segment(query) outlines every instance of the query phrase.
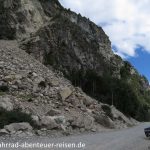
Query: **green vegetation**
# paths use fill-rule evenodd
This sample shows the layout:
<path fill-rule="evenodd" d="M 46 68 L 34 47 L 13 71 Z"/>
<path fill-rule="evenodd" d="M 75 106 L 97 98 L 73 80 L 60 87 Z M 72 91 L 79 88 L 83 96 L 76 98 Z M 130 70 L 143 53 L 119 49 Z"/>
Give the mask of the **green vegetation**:
<path fill-rule="evenodd" d="M 0 96 L 2 96 L 9 92 L 9 87 L 6 85 L 1 85 L 0 88 Z"/>
<path fill-rule="evenodd" d="M 50 54 L 45 54 L 45 65 L 54 65 L 55 63 L 55 59 L 54 54 L 48 53 Z"/>
<path fill-rule="evenodd" d="M 108 116 L 111 118 L 113 118 L 112 114 L 111 109 L 108 105 L 102 105 L 102 108 L 103 110 L 106 114 Z"/>
<path fill-rule="evenodd" d="M 36 128 L 37 128 L 37 125 L 36 124 L 32 119 L 30 115 L 22 112 L 21 111 L 20 109 L 13 110 L 11 111 L 7 111 L 2 108 L 0 108 L 0 128 L 2 128 L 6 125 L 13 123 L 27 122 L 31 124 L 30 125 Z"/>
<path fill-rule="evenodd" d="M 4 86 L 0 86 L 0 92 L 8 92 L 9 90 L 8 86 L 2 85 Z"/>
<path fill-rule="evenodd" d="M 149 105 L 150 107 L 150 91 L 146 90 L 143 86 L 147 83 L 145 78 L 135 73 L 132 76 L 130 72 L 131 66 L 128 62 L 125 62 L 124 68 L 123 66 L 120 71 L 121 77 L 121 79 L 115 78 L 114 78 L 109 74 L 107 74 L 103 76 L 98 76 L 94 71 L 90 70 L 83 72 L 83 70 L 73 70 L 71 71 L 71 75 L 67 76 L 72 82 L 75 86 L 78 86 L 82 88 L 84 92 L 102 102 L 107 103 L 111 105 L 113 104 L 117 108 L 128 116 L 134 117 L 136 119 L 142 121 L 146 120 L 150 120 Z M 105 110 L 108 112 L 109 114 L 109 110 Z M 143 81 L 144 83 L 141 82 Z"/>

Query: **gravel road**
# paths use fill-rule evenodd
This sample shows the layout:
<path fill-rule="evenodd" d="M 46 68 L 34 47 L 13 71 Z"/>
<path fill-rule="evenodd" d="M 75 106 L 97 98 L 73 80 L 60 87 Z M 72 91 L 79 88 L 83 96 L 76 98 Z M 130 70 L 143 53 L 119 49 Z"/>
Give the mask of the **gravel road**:
<path fill-rule="evenodd" d="M 150 126 L 150 123 L 141 123 L 141 124 L 135 127 L 130 128 L 117 131 L 111 131 L 100 133 L 90 134 L 74 136 L 64 137 L 59 138 L 55 139 L 46 137 L 42 137 L 22 138 L 14 138 L 0 139 L 0 145 L 3 141 L 3 143 L 13 142 L 14 143 L 19 142 L 19 144 L 21 144 L 25 142 L 29 144 L 30 143 L 54 143 L 54 148 L 23 148 L 19 147 L 18 150 L 24 149 L 29 150 L 29 149 L 40 150 L 42 149 L 47 150 L 72 150 L 79 150 L 77 149 L 83 150 L 81 149 L 88 150 L 150 150 L 150 139 L 146 138 L 143 131 L 144 128 Z M 79 148 L 63 148 L 65 147 L 69 147 L 69 145 L 65 145 L 66 143 L 69 144 L 76 143 L 75 147 L 76 146 L 79 146 Z M 7 148 L 8 150 L 15 149 L 17 148 Z M 84 148 L 80 148 L 82 145 Z M 62 148 L 57 148 L 60 146 Z M 4 149 L 5 148 L 0 148 L 0 149 Z M 85 143 L 85 147 L 84 146 Z"/>

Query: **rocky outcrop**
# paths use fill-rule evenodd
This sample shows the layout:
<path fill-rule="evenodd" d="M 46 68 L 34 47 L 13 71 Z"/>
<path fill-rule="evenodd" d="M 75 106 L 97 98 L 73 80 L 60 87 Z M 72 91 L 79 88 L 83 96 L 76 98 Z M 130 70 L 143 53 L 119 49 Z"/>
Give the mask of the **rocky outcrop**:
<path fill-rule="evenodd" d="M 46 128 L 51 130 L 52 129 L 57 129 L 58 128 L 58 124 L 56 122 L 54 117 L 49 116 L 45 116 L 41 118 L 41 125 L 45 127 L 46 127 Z"/>
<path fill-rule="evenodd" d="M 2 108 L 8 111 L 9 111 L 13 110 L 14 106 L 13 108 L 13 102 L 12 102 L 10 97 L 6 96 L 7 97 L 3 96 L 0 96 L 0 108 Z"/>
<path fill-rule="evenodd" d="M 70 88 L 66 87 L 65 87 L 60 91 L 60 95 L 62 99 L 63 100 L 67 99 L 72 93 L 73 92 Z"/>
<path fill-rule="evenodd" d="M 15 37 L 25 37 L 34 32 L 38 30 L 44 23 L 44 18 L 41 16 L 44 16 L 44 13 L 39 1 L 25 0 L 21 1 L 23 0 L 16 1 L 18 0 L 7 0 L 5 1 L 1 0 L 0 13 L 0 25 L 1 23 L 0 29 L 1 31 L 0 38 L 7 38 L 12 39 Z"/>
<path fill-rule="evenodd" d="M 3 136 L 15 136 L 24 137 L 29 136 L 27 137 L 35 135 L 34 134 L 34 132 L 32 127 L 29 123 L 25 122 L 21 122 L 23 123 L 14 123 L 7 125 L 6 125 L 3 127 L 5 128 L 0 130 L 0 135 Z"/>
<path fill-rule="evenodd" d="M 78 116 L 73 116 L 73 120 L 72 120 L 71 124 L 73 128 L 82 128 L 86 130 L 94 129 L 93 128 L 94 122 L 94 118 L 90 116 L 86 115 L 82 115 Z"/>
<path fill-rule="evenodd" d="M 91 69 L 95 71 L 100 75 L 101 75 L 106 71 L 108 67 L 112 66 L 114 62 L 114 66 L 120 65 L 115 58 L 111 49 L 111 43 L 108 37 L 104 32 L 101 27 L 97 26 L 89 20 L 75 13 L 65 9 L 59 4 L 58 0 L 48 1 L 39 0 L 35 2 L 34 0 L 27 0 L 29 1 L 21 0 L 18 1 L 14 0 L 1 1 L 0 12 L 0 39 L 16 39 L 20 41 L 20 46 L 25 50 L 43 63 L 47 65 L 51 65 L 69 75 L 70 75 L 73 70 L 84 70 Z M 106 61 L 110 61 L 109 65 Z M 117 69 L 115 73 L 117 74 Z"/>
<path fill-rule="evenodd" d="M 96 122 L 98 123 L 102 123 L 103 126 L 106 126 L 110 128 L 114 128 L 115 126 L 113 121 L 107 116 L 103 114 L 97 113 L 96 113 L 94 117 Z"/>

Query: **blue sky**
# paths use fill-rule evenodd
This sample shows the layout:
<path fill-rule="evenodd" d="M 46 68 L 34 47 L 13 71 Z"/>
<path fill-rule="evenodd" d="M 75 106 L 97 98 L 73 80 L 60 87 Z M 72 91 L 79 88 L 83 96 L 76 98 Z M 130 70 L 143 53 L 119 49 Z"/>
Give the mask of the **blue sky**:
<path fill-rule="evenodd" d="M 135 57 L 131 57 L 127 59 L 127 60 L 131 62 L 131 63 L 139 72 L 140 73 L 143 75 L 145 75 L 148 79 L 150 82 L 150 66 L 149 68 L 150 60 L 150 54 L 145 51 L 142 47 L 139 47 L 137 50 L 137 55 L 139 56 Z"/>
<path fill-rule="evenodd" d="M 71 10 L 81 14 L 89 18 L 98 25 L 102 26 L 104 30 L 109 37 L 112 43 L 113 47 L 115 47 L 115 53 L 119 55 L 124 59 L 129 60 L 132 64 L 139 72 L 141 74 L 145 75 L 149 80 L 150 82 L 150 70 L 148 66 L 150 61 L 150 18 L 150 0 L 74 0 L 76 1 L 70 0 L 59 0 L 63 6 L 67 8 L 71 8 Z"/>

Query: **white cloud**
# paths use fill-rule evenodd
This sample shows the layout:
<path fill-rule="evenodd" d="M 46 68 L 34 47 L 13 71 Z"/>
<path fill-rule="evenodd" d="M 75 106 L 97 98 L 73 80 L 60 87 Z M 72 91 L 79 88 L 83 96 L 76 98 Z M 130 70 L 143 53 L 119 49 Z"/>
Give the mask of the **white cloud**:
<path fill-rule="evenodd" d="M 150 8 L 149 10 L 150 4 L 150 0 L 73 0 L 60 0 L 63 6 L 68 7 L 66 8 L 71 8 L 71 10 L 81 14 L 89 18 L 94 22 L 99 25 L 103 26 L 103 28 L 109 37 L 112 42 L 112 46 L 113 45 L 117 48 L 117 52 L 116 53 L 123 57 L 132 56 L 130 57 L 136 56 L 136 49 L 138 45 L 141 45 L 145 50 L 146 51 L 150 53 L 150 43 L 149 45 L 150 37 Z"/>

